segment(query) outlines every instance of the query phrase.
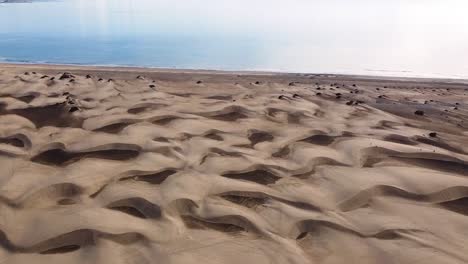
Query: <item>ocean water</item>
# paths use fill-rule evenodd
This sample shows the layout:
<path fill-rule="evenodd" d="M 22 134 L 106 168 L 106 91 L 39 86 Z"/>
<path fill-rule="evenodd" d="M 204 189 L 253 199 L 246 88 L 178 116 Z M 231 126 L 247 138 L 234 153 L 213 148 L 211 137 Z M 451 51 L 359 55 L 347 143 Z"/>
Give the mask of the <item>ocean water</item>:
<path fill-rule="evenodd" d="M 262 70 L 313 73 L 339 73 L 377 75 L 418 76 L 468 78 L 468 0 L 352 0 L 186 0 L 182 1 L 160 0 L 50 0 L 25 3 L 0 3 L 0 61 L 7 62 L 98 65 L 231 70 Z"/>

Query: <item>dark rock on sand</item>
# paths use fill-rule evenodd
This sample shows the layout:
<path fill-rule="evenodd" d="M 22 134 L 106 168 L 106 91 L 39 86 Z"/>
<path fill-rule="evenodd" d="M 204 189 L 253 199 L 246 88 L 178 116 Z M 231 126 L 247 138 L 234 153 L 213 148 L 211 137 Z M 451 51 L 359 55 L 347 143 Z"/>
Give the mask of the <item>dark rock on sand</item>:
<path fill-rule="evenodd" d="M 74 106 L 70 108 L 69 112 L 71 113 L 75 112 L 79 110 L 79 108 L 75 106 Z"/>
<path fill-rule="evenodd" d="M 424 111 L 420 110 L 418 110 L 413 113 L 416 115 L 423 116 L 424 115 Z"/>
<path fill-rule="evenodd" d="M 437 137 L 437 133 L 436 132 L 432 132 L 428 134 L 430 135 L 428 136 L 433 137 Z"/>
<path fill-rule="evenodd" d="M 74 78 L 76 76 L 74 76 L 70 73 L 68 72 L 64 72 L 66 73 L 63 73 L 59 79 L 61 80 L 66 79 Z"/>

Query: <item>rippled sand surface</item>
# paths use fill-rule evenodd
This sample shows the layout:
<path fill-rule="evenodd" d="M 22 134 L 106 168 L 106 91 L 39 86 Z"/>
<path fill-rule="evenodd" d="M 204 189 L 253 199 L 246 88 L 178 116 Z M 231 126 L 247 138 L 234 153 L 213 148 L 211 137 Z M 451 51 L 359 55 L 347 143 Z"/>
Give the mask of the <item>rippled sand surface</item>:
<path fill-rule="evenodd" d="M 468 84 L 443 80 L 388 79 L 342 76 L 182 71 L 45 66 L 21 66 L 1 65 L 0 74 L 0 263 L 365 263 L 468 263 Z"/>

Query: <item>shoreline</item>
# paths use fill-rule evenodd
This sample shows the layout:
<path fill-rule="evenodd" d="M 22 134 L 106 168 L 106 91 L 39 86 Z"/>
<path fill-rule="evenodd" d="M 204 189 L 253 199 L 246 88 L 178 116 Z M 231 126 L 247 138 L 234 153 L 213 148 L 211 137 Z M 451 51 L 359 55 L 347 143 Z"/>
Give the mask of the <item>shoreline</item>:
<path fill-rule="evenodd" d="M 162 73 L 170 73 L 175 74 L 179 73 L 202 74 L 235 75 L 260 76 L 284 76 L 311 77 L 318 79 L 354 80 L 359 81 L 363 80 L 382 81 L 387 81 L 427 83 L 439 83 L 468 84 L 468 78 L 430 77 L 393 76 L 379 75 L 350 74 L 334 73 L 310 73 L 288 72 L 277 71 L 245 70 L 225 70 L 203 69 L 194 69 L 154 67 L 127 66 L 109 65 L 88 65 L 66 64 L 31 63 L 7 62 L 0 62 L 0 68 L 13 68 L 22 67 L 26 69 L 39 69 L 63 71 L 66 70 L 90 71 L 109 72 Z"/>

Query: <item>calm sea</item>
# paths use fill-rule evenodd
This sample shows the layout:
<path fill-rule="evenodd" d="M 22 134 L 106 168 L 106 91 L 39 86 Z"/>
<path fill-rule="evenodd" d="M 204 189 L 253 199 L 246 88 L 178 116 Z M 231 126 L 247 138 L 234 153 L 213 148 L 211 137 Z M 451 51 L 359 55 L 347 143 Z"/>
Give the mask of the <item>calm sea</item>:
<path fill-rule="evenodd" d="M 462 78 L 468 77 L 468 1 L 463 0 L 239 0 L 63 0 L 59 1 L 40 1 L 29 3 L 0 3 L 0 61 L 10 62 L 100 65 L 142 66 L 153 67 L 235 70 L 264 70 L 313 73 L 346 73 L 380 75 L 426 76 Z"/>

